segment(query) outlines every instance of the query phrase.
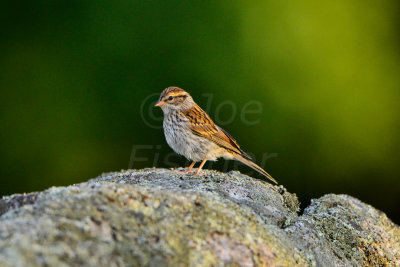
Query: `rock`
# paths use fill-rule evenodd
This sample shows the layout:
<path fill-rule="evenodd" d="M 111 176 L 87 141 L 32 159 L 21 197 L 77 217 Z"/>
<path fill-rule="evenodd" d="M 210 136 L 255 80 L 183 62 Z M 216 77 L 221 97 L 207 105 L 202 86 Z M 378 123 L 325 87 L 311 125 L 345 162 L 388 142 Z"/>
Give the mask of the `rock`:
<path fill-rule="evenodd" d="M 388 266 L 398 266 L 400 262 L 400 228 L 388 219 L 385 214 L 354 198 L 344 195 L 327 195 L 315 200 L 299 215 L 299 203 L 296 196 L 285 189 L 235 172 L 223 173 L 205 170 L 201 176 L 184 175 L 171 170 L 153 168 L 109 173 L 83 183 L 66 187 L 54 187 L 42 192 L 5 197 L 0 200 L 0 266 L 225 266 L 363 266 L 367 265 Z"/>

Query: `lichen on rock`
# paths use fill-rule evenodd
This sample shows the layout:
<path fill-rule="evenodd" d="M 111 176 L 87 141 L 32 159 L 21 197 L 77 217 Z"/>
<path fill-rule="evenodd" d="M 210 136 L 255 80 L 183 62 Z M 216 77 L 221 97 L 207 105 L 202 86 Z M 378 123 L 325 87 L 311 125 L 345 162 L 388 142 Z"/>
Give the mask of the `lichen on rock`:
<path fill-rule="evenodd" d="M 223 173 L 205 170 L 201 176 L 184 175 L 172 170 L 154 169 L 132 170 L 104 174 L 87 182 L 66 187 L 54 187 L 42 192 L 4 197 L 0 202 L 0 266 L 69 266 L 73 265 L 94 266 L 307 266 L 398 265 L 400 260 L 400 228 L 388 219 L 385 214 L 354 198 L 344 195 L 327 195 L 315 200 L 300 215 L 298 198 L 281 186 L 275 186 L 236 172 Z"/>

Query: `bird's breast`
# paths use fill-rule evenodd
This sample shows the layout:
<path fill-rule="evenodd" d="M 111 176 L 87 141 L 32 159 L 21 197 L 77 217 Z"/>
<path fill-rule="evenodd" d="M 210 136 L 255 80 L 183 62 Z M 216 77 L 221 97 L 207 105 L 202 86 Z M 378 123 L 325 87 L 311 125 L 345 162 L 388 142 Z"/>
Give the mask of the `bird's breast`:
<path fill-rule="evenodd" d="M 181 115 L 172 113 L 164 117 L 163 127 L 167 143 L 175 152 L 184 156 L 188 159 L 194 161 L 200 161 L 205 158 L 214 144 L 210 141 L 204 138 L 194 135 L 191 130 L 188 120 Z"/>

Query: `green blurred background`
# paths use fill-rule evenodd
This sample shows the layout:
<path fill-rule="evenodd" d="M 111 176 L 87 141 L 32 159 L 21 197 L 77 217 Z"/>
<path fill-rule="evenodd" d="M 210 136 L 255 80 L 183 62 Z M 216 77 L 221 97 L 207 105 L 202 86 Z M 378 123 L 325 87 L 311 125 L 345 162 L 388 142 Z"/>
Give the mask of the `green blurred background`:
<path fill-rule="evenodd" d="M 104 172 L 131 168 L 184 166 L 187 162 L 182 158 L 174 155 L 166 144 L 161 125 L 162 111 L 151 107 L 159 93 L 167 86 L 176 85 L 188 90 L 200 105 L 209 110 L 211 116 L 236 138 L 245 151 L 252 152 L 258 164 L 266 153 L 271 156 L 262 166 L 291 192 L 295 192 L 304 205 L 326 193 L 350 194 L 384 211 L 396 222 L 400 223 L 400 138 L 400 61 L 399 0 L 341 0 L 332 2 L 308 1 L 91 1 L 85 0 L 39 1 L 3 1 L 0 13 L 0 123 L 1 195 L 42 190 L 54 185 L 66 185 L 85 181 Z M 258 101 L 261 111 L 245 115 L 249 125 L 243 118 L 243 108 L 252 101 Z M 221 170 L 235 169 L 234 163 L 226 167 L 223 159 L 209 167 Z M 262 178 L 241 165 L 239 170 Z"/>

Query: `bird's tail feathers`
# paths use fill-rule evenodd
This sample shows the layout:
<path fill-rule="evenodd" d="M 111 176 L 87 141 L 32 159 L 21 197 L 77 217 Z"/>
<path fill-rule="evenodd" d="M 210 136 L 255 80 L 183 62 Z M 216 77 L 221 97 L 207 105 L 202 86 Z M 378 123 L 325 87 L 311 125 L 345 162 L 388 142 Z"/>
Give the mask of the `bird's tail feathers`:
<path fill-rule="evenodd" d="M 234 155 L 234 157 L 235 159 L 252 168 L 266 177 L 270 180 L 274 182 L 276 184 L 278 184 L 276 180 L 263 169 L 252 161 L 239 154 Z"/>

